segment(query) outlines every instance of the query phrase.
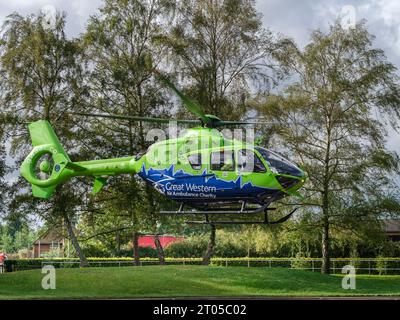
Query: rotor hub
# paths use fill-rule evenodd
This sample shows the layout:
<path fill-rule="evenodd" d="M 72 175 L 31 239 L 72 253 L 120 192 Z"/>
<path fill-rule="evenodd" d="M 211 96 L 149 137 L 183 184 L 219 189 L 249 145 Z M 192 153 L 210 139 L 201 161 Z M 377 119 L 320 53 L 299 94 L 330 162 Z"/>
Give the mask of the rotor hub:
<path fill-rule="evenodd" d="M 40 171 L 46 173 L 50 173 L 51 169 L 51 165 L 49 160 L 44 160 L 40 163 L 39 167 Z"/>

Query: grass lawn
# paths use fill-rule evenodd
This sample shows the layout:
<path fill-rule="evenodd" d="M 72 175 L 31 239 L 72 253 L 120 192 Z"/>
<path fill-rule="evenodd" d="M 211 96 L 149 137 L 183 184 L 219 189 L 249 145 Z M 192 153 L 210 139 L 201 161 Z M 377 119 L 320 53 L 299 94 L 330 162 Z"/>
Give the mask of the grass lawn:
<path fill-rule="evenodd" d="M 41 270 L 34 270 L 14 272 L 0 275 L 0 299 L 39 298 L 118 298 L 151 297 L 230 296 L 327 296 L 350 295 L 393 295 L 400 296 L 400 275 L 392 276 L 376 276 L 361 275 L 357 276 L 357 290 L 343 290 L 341 286 L 342 276 L 324 275 L 314 272 L 280 268 L 244 267 L 169 266 L 168 266 L 144 266 L 146 267 L 98 268 L 93 267 L 82 269 L 56 269 L 56 290 L 42 290 L 41 285 L 42 276 Z"/>

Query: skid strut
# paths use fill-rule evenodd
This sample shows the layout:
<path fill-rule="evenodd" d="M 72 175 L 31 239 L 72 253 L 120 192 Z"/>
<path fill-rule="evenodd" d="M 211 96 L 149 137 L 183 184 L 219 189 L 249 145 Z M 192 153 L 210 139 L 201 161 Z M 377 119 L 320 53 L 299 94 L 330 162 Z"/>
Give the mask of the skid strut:
<path fill-rule="evenodd" d="M 206 220 L 204 221 L 189 221 L 185 222 L 188 224 L 199 225 L 205 225 L 209 224 L 218 225 L 273 225 L 282 223 L 287 221 L 293 214 L 298 208 L 296 208 L 293 210 L 287 215 L 278 220 L 274 221 L 269 221 L 267 212 L 265 212 L 264 219 L 263 221 L 210 221 L 208 220 L 208 216 L 206 214 Z M 272 208 L 270 209 L 274 210 L 277 208 Z"/>
<path fill-rule="evenodd" d="M 268 208 L 269 203 L 261 206 L 257 208 L 246 209 L 246 202 L 243 201 L 240 209 L 235 210 L 231 209 L 229 210 L 221 208 L 217 208 L 210 210 L 205 210 L 201 211 L 197 210 L 193 210 L 187 211 L 183 210 L 184 204 L 182 203 L 177 211 L 161 211 L 160 214 L 173 215 L 189 215 L 187 214 L 199 215 L 200 214 L 205 216 L 205 220 L 201 221 L 187 221 L 186 224 L 199 225 L 205 225 L 209 224 L 218 225 L 238 225 L 242 224 L 247 225 L 254 225 L 258 224 L 267 225 L 279 224 L 284 222 L 288 220 L 298 208 L 296 208 L 287 215 L 278 220 L 274 221 L 270 221 L 268 217 L 268 211 L 276 210 L 276 208 Z M 228 214 L 256 214 L 264 212 L 264 221 L 212 221 L 209 219 L 209 215 Z"/>

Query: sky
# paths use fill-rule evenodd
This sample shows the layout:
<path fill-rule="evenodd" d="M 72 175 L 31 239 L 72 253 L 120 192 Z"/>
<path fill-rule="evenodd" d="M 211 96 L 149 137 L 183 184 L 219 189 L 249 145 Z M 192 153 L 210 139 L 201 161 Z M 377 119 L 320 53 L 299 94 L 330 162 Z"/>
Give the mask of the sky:
<path fill-rule="evenodd" d="M 261 14 L 264 26 L 274 31 L 293 38 L 301 46 L 307 45 L 309 39 L 310 31 L 317 28 L 324 30 L 338 17 L 342 17 L 344 21 L 352 22 L 366 19 L 369 32 L 376 36 L 374 45 L 384 50 L 388 59 L 400 69 L 400 0 L 313 0 L 258 0 L 255 5 Z M 15 11 L 23 15 L 37 13 L 45 6 L 54 6 L 57 10 L 67 12 L 67 23 L 66 30 L 69 37 L 77 36 L 84 31 L 88 17 L 96 13 L 103 0 L 0 0 L 0 26 L 7 15 Z M 388 148 L 400 152 L 400 135 L 391 131 L 388 141 Z"/>

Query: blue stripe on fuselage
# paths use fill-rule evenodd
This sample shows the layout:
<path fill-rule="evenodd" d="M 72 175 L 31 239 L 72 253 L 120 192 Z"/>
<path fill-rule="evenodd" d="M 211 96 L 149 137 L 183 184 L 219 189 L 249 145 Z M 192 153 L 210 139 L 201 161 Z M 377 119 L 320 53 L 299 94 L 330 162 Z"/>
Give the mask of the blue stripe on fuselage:
<path fill-rule="evenodd" d="M 152 183 L 157 190 L 169 198 L 176 200 L 203 200 L 208 201 L 237 198 L 254 198 L 277 191 L 272 189 L 255 186 L 250 182 L 246 183 L 242 185 L 240 176 L 234 181 L 228 181 L 218 178 L 213 174 L 207 174 L 205 169 L 201 175 L 195 175 L 187 173 L 180 169 L 175 172 L 173 164 L 167 169 L 156 169 L 152 168 L 146 169 L 144 163 L 139 174 L 144 179 Z"/>

